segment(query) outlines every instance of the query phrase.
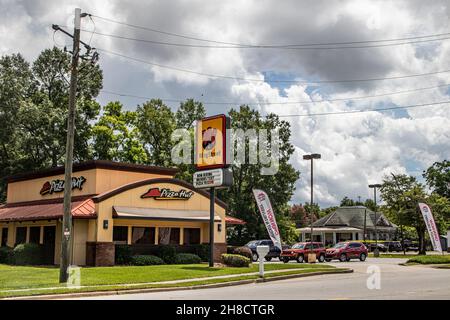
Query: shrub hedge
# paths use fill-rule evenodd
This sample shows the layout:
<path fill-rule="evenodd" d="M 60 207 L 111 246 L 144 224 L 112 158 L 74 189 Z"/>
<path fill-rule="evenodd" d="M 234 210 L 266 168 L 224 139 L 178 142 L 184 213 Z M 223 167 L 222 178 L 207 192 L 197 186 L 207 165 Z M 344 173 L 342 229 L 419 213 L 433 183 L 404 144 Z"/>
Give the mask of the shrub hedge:
<path fill-rule="evenodd" d="M 115 264 L 120 265 L 125 265 L 130 264 L 132 256 L 130 246 L 126 245 L 116 245 L 115 248 Z"/>
<path fill-rule="evenodd" d="M 238 247 L 234 249 L 233 254 L 236 254 L 241 255 L 250 259 L 252 258 L 252 252 L 250 248 L 243 246 L 242 247 Z"/>
<path fill-rule="evenodd" d="M 11 263 L 12 253 L 12 248 L 8 247 L 0 247 L 0 264 L 7 264 Z"/>
<path fill-rule="evenodd" d="M 202 262 L 203 261 L 208 261 L 209 259 L 209 254 L 210 248 L 208 244 L 197 244 L 199 245 L 194 245 L 194 250 L 195 254 L 199 256 Z"/>
<path fill-rule="evenodd" d="M 201 263 L 201 259 L 198 255 L 189 253 L 180 253 L 176 255 L 175 262 L 177 264 L 196 264 Z"/>
<path fill-rule="evenodd" d="M 251 260 L 248 258 L 241 255 L 235 254 L 222 254 L 221 258 L 223 263 L 228 266 L 235 267 L 249 267 Z"/>
<path fill-rule="evenodd" d="M 43 247 L 37 244 L 29 243 L 20 244 L 15 247 L 12 251 L 11 260 L 10 258 L 10 263 L 17 265 L 39 265 L 43 263 L 43 257 L 44 253 L 43 251 Z"/>
<path fill-rule="evenodd" d="M 164 245 L 160 247 L 159 256 L 165 263 L 170 264 L 174 264 L 176 259 L 176 251 L 175 247 L 168 245 Z"/>
<path fill-rule="evenodd" d="M 160 258 L 156 256 L 152 255 L 137 255 L 131 257 L 130 262 L 133 265 L 139 266 L 154 265 L 160 265 L 164 264 L 164 261 Z"/>

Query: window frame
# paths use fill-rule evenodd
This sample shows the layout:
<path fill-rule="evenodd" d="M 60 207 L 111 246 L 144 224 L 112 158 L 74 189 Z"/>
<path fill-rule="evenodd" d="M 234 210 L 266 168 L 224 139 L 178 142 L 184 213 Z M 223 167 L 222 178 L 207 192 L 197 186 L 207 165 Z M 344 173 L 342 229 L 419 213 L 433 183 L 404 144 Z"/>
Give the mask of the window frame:
<path fill-rule="evenodd" d="M 28 229 L 27 227 L 19 226 L 21 227 L 17 226 L 15 232 L 15 246 L 19 244 L 23 244 L 27 243 L 27 235 Z M 18 242 L 18 239 L 19 229 L 21 230 L 25 230 L 24 237 L 24 238 L 23 242 Z"/>

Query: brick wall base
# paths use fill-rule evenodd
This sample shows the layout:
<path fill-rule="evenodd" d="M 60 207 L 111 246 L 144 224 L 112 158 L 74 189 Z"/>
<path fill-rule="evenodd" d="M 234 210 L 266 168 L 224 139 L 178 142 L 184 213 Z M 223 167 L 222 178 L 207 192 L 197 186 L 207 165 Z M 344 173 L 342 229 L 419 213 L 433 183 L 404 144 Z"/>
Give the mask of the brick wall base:
<path fill-rule="evenodd" d="M 221 262 L 221 255 L 225 253 L 226 255 L 227 251 L 227 244 L 225 243 L 215 243 L 214 246 L 214 262 L 219 263 Z"/>
<path fill-rule="evenodd" d="M 115 258 L 115 247 L 113 242 L 86 242 L 86 265 L 91 266 L 113 266 Z"/>

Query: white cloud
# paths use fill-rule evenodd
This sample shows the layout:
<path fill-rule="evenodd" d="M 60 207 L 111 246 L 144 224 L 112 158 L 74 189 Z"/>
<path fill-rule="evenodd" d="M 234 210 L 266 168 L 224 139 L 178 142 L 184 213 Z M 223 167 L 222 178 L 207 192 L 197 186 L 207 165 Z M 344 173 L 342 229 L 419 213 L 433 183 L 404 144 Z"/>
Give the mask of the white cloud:
<path fill-rule="evenodd" d="M 30 62 L 44 49 L 53 45 L 51 23 L 72 25 L 73 9 L 77 6 L 96 15 L 176 33 L 223 41 L 257 44 L 278 44 L 338 42 L 393 38 L 447 32 L 449 26 L 450 6 L 447 1 L 370 1 L 366 0 L 340 1 L 194 1 L 67 1 L 22 1 L 0 0 L 3 16 L 0 22 L 0 54 L 22 53 Z M 369 113 L 330 116 L 286 118 L 292 126 L 292 142 L 296 148 L 291 163 L 302 172 L 293 201 L 298 202 L 309 201 L 309 164 L 301 158 L 304 153 L 319 152 L 323 158 L 317 161 L 315 173 L 315 198 L 323 205 L 337 204 L 343 197 L 373 197 L 366 184 L 380 181 L 385 174 L 406 172 L 416 175 L 434 162 L 450 157 L 450 104 L 432 107 L 414 108 L 399 112 Z M 263 79 L 264 72 L 277 72 L 283 77 L 326 80 L 341 79 L 376 78 L 429 72 L 449 69 L 450 41 L 379 48 L 321 51 L 181 48 L 151 45 L 93 35 L 92 42 L 94 46 L 152 62 L 212 74 L 235 75 L 239 77 Z M 145 96 L 182 99 L 191 97 L 207 101 L 278 102 L 319 100 L 325 98 L 335 99 L 352 96 L 370 95 L 450 83 L 449 73 L 400 80 L 327 84 L 312 92 L 306 85 L 290 85 L 277 88 L 267 83 L 214 79 L 141 64 L 102 53 L 100 62 L 104 71 L 104 87 L 109 90 Z M 255 106 L 262 112 L 273 112 L 281 115 L 330 112 L 358 109 L 370 109 L 387 105 L 409 105 L 449 100 L 448 87 L 365 100 L 355 100 L 351 106 L 343 101 L 296 105 L 288 104 Z M 170 42 L 194 43 L 188 40 L 126 27 L 94 18 L 96 31 L 131 37 Z M 207 105 L 208 114 L 225 112 L 236 105 Z M 121 98 L 128 108 L 134 108 L 139 100 Z M 56 34 L 57 43 L 70 45 L 70 38 Z M 94 25 L 86 17 L 82 27 L 93 31 Z M 99 100 L 103 103 L 118 97 L 101 95 Z M 82 38 L 89 42 L 91 34 L 83 30 Z"/>

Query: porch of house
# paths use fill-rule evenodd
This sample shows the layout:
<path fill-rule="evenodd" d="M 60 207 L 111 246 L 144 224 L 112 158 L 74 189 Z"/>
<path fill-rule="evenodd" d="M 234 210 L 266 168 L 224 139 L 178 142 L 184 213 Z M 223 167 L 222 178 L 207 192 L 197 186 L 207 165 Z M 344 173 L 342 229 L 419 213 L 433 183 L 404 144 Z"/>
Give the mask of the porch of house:
<path fill-rule="evenodd" d="M 318 242 L 322 242 L 325 246 L 332 245 L 342 241 L 359 240 L 363 240 L 363 230 L 357 228 L 349 227 L 332 228 L 328 227 L 317 227 L 313 229 L 313 241 Z M 311 241 L 311 229 L 312 228 L 308 227 L 298 229 L 300 232 L 300 241 L 303 242 L 307 241 Z"/>

